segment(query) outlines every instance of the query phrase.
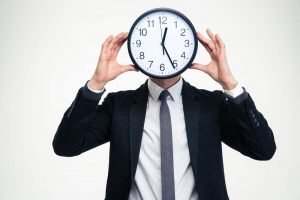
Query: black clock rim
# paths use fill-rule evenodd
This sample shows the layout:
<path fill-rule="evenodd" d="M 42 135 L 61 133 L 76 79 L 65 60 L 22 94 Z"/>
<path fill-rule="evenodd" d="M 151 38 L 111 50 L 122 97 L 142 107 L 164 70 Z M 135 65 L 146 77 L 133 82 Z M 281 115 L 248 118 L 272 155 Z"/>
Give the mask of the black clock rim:
<path fill-rule="evenodd" d="M 196 31 L 191 21 L 182 13 L 174 9 L 162 7 L 160 8 L 156 8 L 146 11 L 135 20 L 129 31 L 128 38 L 127 46 L 129 55 L 135 67 L 137 68 L 145 74 L 149 76 L 154 78 L 165 79 L 174 77 L 182 73 L 188 68 L 190 67 L 196 56 L 198 47 L 198 41 Z M 151 74 L 146 71 L 141 67 L 138 64 L 135 60 L 130 49 L 131 37 L 133 31 L 138 22 L 143 18 L 148 15 L 153 13 L 156 12 L 169 12 L 179 16 L 189 25 L 191 29 L 194 36 L 194 41 L 195 47 L 192 55 L 188 63 L 182 69 L 177 72 L 176 73 L 165 76 L 160 76 Z"/>

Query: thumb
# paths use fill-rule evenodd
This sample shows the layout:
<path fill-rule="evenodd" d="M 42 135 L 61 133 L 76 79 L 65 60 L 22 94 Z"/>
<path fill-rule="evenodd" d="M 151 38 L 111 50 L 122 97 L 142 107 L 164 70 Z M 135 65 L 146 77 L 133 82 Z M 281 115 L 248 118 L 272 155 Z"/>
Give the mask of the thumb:
<path fill-rule="evenodd" d="M 123 65 L 122 69 L 123 69 L 124 72 L 129 71 L 138 71 L 138 69 L 134 66 L 136 65 L 130 64 L 128 65 Z"/>
<path fill-rule="evenodd" d="M 207 73 L 208 72 L 208 68 L 207 65 L 205 65 L 198 63 L 193 63 L 191 67 L 193 69 L 199 70 L 204 72 Z"/>

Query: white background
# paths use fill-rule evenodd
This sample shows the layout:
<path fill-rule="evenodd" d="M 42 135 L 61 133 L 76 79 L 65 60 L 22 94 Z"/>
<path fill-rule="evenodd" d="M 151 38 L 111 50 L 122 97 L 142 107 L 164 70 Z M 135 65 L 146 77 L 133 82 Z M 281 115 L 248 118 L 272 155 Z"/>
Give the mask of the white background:
<path fill-rule="evenodd" d="M 258 109 L 264 114 L 274 132 L 277 145 L 277 152 L 271 161 L 265 162 L 252 160 L 224 146 L 225 172 L 229 196 L 234 200 L 268 199 L 273 200 L 295 200 L 300 199 L 299 181 L 300 177 L 299 137 L 299 83 L 300 19 L 299 9 L 300 5 L 299 0 L 250 0 L 246 1 L 236 0 L 219 1 L 215 0 L 197 1 L 179 0 L 160 1 L 152 0 L 135 1 L 93 0 L 80 1 L 70 0 L 26 0 L 22 1 L 10 0 L 1 0 L 0 5 L 0 127 L 0 159 L 0 200 L 28 199 L 33 200 L 71 199 L 75 200 L 86 199 L 104 199 L 108 164 L 108 144 L 93 149 L 79 156 L 70 158 L 59 157 L 54 154 L 51 144 L 54 135 L 63 113 L 71 103 L 77 91 L 92 75 L 99 55 L 101 43 L 107 35 L 129 30 L 135 18 L 148 9 L 163 6 L 175 8 L 186 14 L 198 30 L 203 32 L 207 27 L 220 34 L 225 42 L 231 67 L 236 77 L 246 88 L 254 99 Z M 138 72 L 128 72 L 107 85 L 107 91 L 134 89 L 144 82 L 147 77 Z M 200 71 L 188 70 L 183 75 L 185 79 L 197 87 L 211 90 L 222 88 Z M 196 61 L 206 62 L 208 57 L 203 48 L 200 47 Z M 122 48 L 119 60 L 125 63 L 130 62 L 126 47 Z"/>

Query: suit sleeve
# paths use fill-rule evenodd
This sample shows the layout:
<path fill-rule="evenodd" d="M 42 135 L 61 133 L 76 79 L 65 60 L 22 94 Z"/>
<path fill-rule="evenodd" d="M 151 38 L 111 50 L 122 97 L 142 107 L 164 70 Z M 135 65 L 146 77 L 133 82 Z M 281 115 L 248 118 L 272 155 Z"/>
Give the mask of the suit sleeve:
<path fill-rule="evenodd" d="M 248 92 L 243 88 L 244 92 L 238 96 L 234 98 L 224 93 L 220 94 L 221 98 L 221 112 L 220 110 L 221 135 L 222 141 L 229 146 L 247 156 L 257 160 L 268 160 L 272 158 L 276 150 L 276 146 L 273 133 L 262 113 L 258 111 L 253 100 Z"/>
<path fill-rule="evenodd" d="M 63 117 L 58 127 L 52 142 L 52 144 L 54 151 L 57 155 L 70 157 L 78 155 L 88 150 L 105 143 L 110 140 L 110 130 L 112 110 L 112 94 L 108 94 L 104 100 L 101 105 L 97 105 L 100 99 L 104 92 L 99 93 L 95 93 L 89 90 L 86 83 L 84 87 L 80 88 L 75 98 L 72 103 L 63 115 Z"/>

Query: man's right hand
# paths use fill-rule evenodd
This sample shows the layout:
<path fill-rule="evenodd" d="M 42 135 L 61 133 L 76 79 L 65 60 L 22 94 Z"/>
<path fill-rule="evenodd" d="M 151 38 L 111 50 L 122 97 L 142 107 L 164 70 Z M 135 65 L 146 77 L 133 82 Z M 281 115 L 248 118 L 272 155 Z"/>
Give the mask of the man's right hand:
<path fill-rule="evenodd" d="M 104 41 L 101 48 L 101 52 L 99 57 L 96 69 L 91 79 L 89 80 L 88 85 L 91 89 L 99 90 L 103 89 L 106 83 L 114 79 L 121 74 L 128 71 L 137 71 L 137 69 L 131 64 L 126 65 L 122 65 L 117 62 L 117 56 L 121 47 L 127 39 L 128 37 L 128 33 L 124 32 L 120 33 L 114 37 L 111 35 Z"/>

